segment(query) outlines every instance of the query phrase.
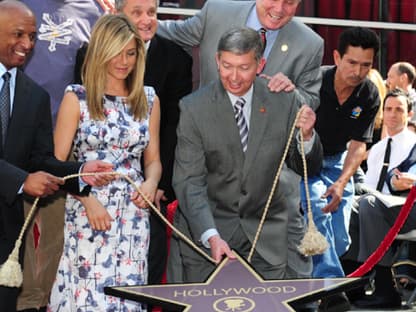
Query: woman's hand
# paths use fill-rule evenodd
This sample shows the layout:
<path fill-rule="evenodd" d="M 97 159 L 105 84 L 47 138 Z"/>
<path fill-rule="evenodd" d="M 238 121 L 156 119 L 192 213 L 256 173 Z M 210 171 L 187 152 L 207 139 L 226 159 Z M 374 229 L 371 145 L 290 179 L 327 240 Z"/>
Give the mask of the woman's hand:
<path fill-rule="evenodd" d="M 105 207 L 91 194 L 87 197 L 80 197 L 78 198 L 81 202 L 85 208 L 88 220 L 93 230 L 106 231 L 111 230 L 111 223 L 113 219 L 107 211 Z"/>

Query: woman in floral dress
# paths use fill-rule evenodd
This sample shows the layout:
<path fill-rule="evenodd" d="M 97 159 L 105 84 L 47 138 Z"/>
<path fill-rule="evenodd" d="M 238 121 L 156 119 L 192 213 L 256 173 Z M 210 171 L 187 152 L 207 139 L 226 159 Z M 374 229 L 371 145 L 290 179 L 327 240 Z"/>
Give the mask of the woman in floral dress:
<path fill-rule="evenodd" d="M 55 154 L 58 159 L 66 159 L 72 147 L 76 158 L 80 161 L 99 159 L 112 163 L 115 171 L 129 176 L 149 200 L 153 201 L 161 173 L 159 153 L 159 102 L 152 87 L 143 87 L 145 59 L 144 45 L 133 26 L 125 17 L 117 15 L 105 15 L 98 20 L 93 30 L 83 69 L 83 85 L 72 85 L 68 86 L 59 111 L 55 133 Z M 139 303 L 104 295 L 104 286 L 145 284 L 147 280 L 147 256 L 149 240 L 148 204 L 125 179 L 119 178 L 104 187 L 93 187 L 88 197 L 75 197 L 69 194 L 66 201 L 64 248 L 50 300 L 49 311 L 145 311 Z"/>

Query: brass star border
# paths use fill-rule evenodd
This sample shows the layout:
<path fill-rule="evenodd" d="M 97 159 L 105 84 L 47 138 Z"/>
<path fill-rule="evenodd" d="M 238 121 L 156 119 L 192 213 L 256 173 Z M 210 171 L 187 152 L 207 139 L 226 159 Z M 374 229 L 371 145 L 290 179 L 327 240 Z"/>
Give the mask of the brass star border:
<path fill-rule="evenodd" d="M 243 259 L 236 253 L 236 260 L 224 259 L 204 283 L 151 285 L 143 286 L 130 286 L 108 287 L 104 290 L 105 294 L 154 305 L 161 306 L 169 311 L 202 312 L 216 312 L 287 311 L 295 311 L 288 303 L 297 300 L 305 302 L 316 300 L 321 297 L 350 288 L 355 282 L 359 282 L 360 278 L 336 278 L 314 279 L 274 280 L 265 280 Z"/>

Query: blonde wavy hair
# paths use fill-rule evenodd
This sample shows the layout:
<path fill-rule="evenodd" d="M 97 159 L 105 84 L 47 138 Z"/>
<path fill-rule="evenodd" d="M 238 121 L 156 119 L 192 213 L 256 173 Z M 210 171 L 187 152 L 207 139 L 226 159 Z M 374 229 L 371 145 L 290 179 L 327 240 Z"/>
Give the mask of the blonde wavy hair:
<path fill-rule="evenodd" d="M 91 118 L 97 120 L 103 120 L 105 117 L 103 107 L 103 98 L 105 91 L 107 73 L 110 60 L 121 52 L 132 39 L 136 40 L 137 53 L 136 64 L 126 79 L 126 86 L 128 91 L 127 102 L 129 103 L 131 112 L 135 119 L 139 120 L 145 117 L 148 111 L 148 105 L 144 89 L 145 50 L 143 41 L 140 38 L 134 25 L 121 13 L 116 15 L 105 15 L 98 19 L 92 31 L 90 41 L 82 68 L 82 80 L 86 90 L 86 96 L 88 108 Z"/>
<path fill-rule="evenodd" d="M 368 78 L 374 83 L 378 90 L 380 101 L 380 106 L 376 115 L 375 119 L 374 128 L 378 129 L 382 127 L 383 115 L 383 105 L 384 99 L 387 93 L 387 88 L 385 84 L 384 80 L 379 71 L 373 68 L 372 68 L 367 75 Z"/>

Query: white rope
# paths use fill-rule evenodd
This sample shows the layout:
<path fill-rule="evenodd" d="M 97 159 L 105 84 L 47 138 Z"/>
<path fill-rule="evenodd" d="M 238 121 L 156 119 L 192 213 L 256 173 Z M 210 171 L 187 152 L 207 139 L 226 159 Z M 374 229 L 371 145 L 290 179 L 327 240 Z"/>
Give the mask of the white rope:
<path fill-rule="evenodd" d="M 34 202 L 26 218 L 14 247 L 7 260 L 0 268 L 0 285 L 8 287 L 21 287 L 23 280 L 23 275 L 21 266 L 18 260 L 19 256 L 19 250 L 22 243 L 23 236 L 32 220 L 33 216 L 37 209 L 37 205 L 40 197 L 37 197 Z M 70 175 L 63 177 L 63 180 L 84 176 L 109 175 L 113 175 L 125 178 L 129 183 L 133 185 L 136 190 L 151 208 L 163 221 L 168 226 L 182 239 L 190 245 L 195 250 L 209 261 L 215 264 L 215 260 L 208 255 L 183 234 L 172 225 L 154 205 L 141 191 L 140 189 L 129 176 L 116 172 L 107 172 L 105 173 L 82 173 Z"/>

